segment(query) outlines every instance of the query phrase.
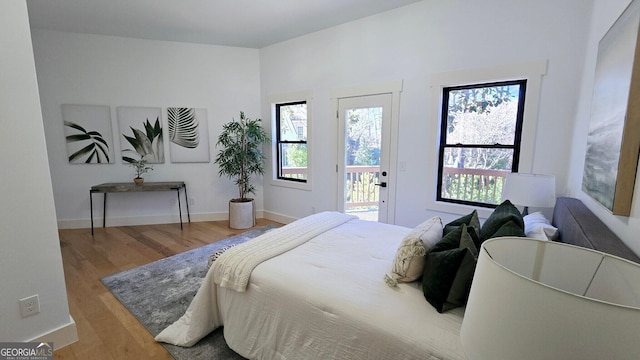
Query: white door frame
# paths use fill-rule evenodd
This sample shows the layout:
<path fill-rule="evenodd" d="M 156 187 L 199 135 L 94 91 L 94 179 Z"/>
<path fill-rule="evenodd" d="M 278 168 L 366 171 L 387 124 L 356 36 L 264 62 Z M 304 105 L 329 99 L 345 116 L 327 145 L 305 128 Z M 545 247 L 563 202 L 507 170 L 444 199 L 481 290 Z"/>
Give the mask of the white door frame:
<path fill-rule="evenodd" d="M 397 189 L 397 173 L 398 169 L 397 162 L 399 112 L 400 96 L 403 84 L 401 80 L 392 82 L 357 86 L 335 89 L 331 92 L 332 114 L 338 115 L 338 102 L 340 98 L 358 97 L 371 95 L 388 94 L 392 94 L 390 132 L 388 181 L 387 216 L 386 223 L 395 224 L 396 193 Z M 343 200 L 344 195 L 338 190 L 336 208 Z M 338 157 L 336 164 L 336 173 L 339 173 L 339 166 L 340 162 Z M 337 186 L 342 189 L 345 184 Z M 338 132 L 345 131 L 342 129 L 338 129 Z M 344 153 L 337 155 L 344 156 Z"/>

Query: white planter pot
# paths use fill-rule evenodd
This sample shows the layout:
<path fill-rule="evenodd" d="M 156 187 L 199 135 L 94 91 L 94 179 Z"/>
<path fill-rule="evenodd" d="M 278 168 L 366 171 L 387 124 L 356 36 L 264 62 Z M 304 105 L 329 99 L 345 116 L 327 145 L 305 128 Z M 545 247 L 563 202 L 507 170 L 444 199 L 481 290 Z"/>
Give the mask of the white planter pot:
<path fill-rule="evenodd" d="M 229 201 L 229 224 L 230 228 L 235 229 L 246 229 L 255 226 L 255 200 L 251 199 L 250 201 L 243 202 L 233 201 Z"/>

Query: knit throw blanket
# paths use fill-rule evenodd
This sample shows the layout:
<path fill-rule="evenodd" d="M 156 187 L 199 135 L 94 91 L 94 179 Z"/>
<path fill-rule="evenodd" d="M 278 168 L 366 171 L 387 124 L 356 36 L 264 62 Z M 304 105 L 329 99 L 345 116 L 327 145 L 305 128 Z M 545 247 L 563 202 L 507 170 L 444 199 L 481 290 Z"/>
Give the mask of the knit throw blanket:
<path fill-rule="evenodd" d="M 357 217 L 337 212 L 322 212 L 298 220 L 280 228 L 274 229 L 252 240 L 229 249 L 222 254 L 215 262 L 213 272 L 214 282 L 220 286 L 240 292 L 245 292 L 252 271 L 258 265 L 267 260 L 290 250 L 304 243 L 318 235 L 353 219 Z"/>

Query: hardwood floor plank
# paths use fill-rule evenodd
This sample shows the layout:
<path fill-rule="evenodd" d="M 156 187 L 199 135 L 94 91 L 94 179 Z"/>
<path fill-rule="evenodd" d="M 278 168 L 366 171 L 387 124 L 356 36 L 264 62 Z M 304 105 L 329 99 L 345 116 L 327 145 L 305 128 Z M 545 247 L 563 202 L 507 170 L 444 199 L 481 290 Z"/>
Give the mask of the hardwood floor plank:
<path fill-rule="evenodd" d="M 149 237 L 142 232 L 141 229 L 135 229 L 135 227 L 123 227 L 121 230 L 129 235 L 133 237 L 142 244 L 154 250 L 158 253 L 162 255 L 163 258 L 176 254 L 170 247 L 171 244 L 167 244 L 159 242 L 154 239 Z"/>
<path fill-rule="evenodd" d="M 160 345 L 146 329 L 104 286 L 100 280 L 103 277 L 139 266 L 211 243 L 222 240 L 245 231 L 230 229 L 227 221 L 185 223 L 181 232 L 179 224 L 168 224 L 96 228 L 93 237 L 89 229 L 62 229 L 59 233 L 70 312 L 76 322 L 78 331 L 79 341 L 55 352 L 53 357 L 58 360 L 73 360 L 96 359 L 114 360 L 129 359 L 172 359 L 171 355 Z M 257 226 L 278 223 L 258 218 Z"/>
<path fill-rule="evenodd" d="M 98 295 L 101 300 L 122 325 L 127 333 L 141 346 L 162 346 L 157 343 L 150 337 L 144 334 L 149 331 L 120 303 L 120 302 L 109 293 L 108 293 Z"/>

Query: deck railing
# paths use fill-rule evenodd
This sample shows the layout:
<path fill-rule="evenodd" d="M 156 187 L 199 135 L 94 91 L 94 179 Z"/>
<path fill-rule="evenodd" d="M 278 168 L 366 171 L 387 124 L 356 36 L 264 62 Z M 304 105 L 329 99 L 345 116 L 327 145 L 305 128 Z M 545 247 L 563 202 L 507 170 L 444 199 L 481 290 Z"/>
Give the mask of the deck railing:
<path fill-rule="evenodd" d="M 443 172 L 442 197 L 450 199 L 495 204 L 500 204 L 502 190 L 506 176 L 511 171 L 500 170 L 472 169 L 444 167 Z M 345 175 L 346 209 L 350 209 L 373 206 L 377 205 L 379 200 L 376 184 L 380 183 L 380 166 L 347 166 Z M 292 178 L 307 179 L 307 168 L 299 168 L 289 167 L 282 169 L 284 175 Z"/>
<path fill-rule="evenodd" d="M 345 185 L 346 201 L 345 206 L 347 211 L 356 208 L 364 208 L 378 205 L 379 197 L 379 192 L 376 185 L 380 183 L 380 166 L 346 166 L 346 181 Z"/>
<path fill-rule="evenodd" d="M 507 175 L 511 171 L 505 170 L 467 169 L 463 168 L 443 167 L 442 197 L 450 199 L 469 201 L 493 204 L 500 204 L 502 189 Z"/>
<path fill-rule="evenodd" d="M 307 167 L 283 167 L 282 170 L 282 175 L 288 177 L 288 178 L 299 179 L 307 179 Z"/>
<path fill-rule="evenodd" d="M 373 206 L 377 205 L 379 199 L 375 184 L 379 183 L 380 171 L 380 166 L 346 166 L 346 181 L 345 185 L 346 199 L 346 210 L 357 208 Z M 307 167 L 282 167 L 282 174 L 288 177 L 298 179 L 307 179 Z"/>

